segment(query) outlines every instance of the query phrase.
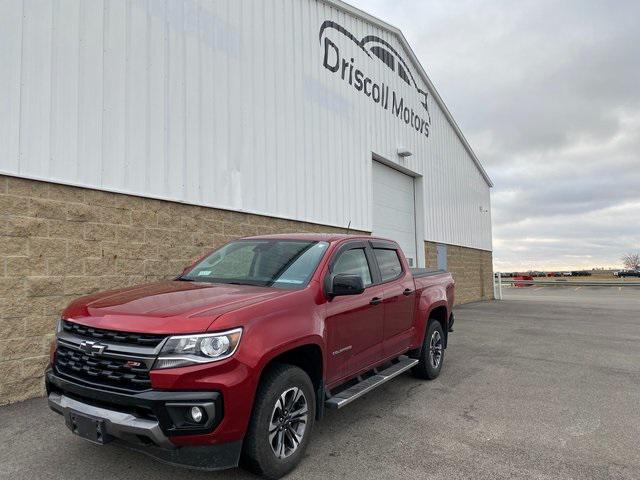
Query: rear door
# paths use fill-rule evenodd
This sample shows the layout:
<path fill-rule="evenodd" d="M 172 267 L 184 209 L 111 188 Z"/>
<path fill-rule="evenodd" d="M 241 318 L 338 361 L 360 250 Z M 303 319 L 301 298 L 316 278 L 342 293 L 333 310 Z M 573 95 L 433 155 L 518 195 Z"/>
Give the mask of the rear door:
<path fill-rule="evenodd" d="M 331 384 L 354 374 L 380 361 L 382 357 L 383 325 L 384 318 L 383 287 L 376 282 L 375 271 L 375 260 L 368 242 L 354 241 L 344 245 L 335 252 L 330 262 L 328 275 L 341 273 L 359 275 L 363 280 L 365 291 L 359 295 L 335 297 L 327 303 L 327 314 L 326 321 L 328 348 L 327 383 Z"/>
<path fill-rule="evenodd" d="M 413 278 L 406 265 L 402 261 L 402 255 L 396 243 L 382 241 L 371 241 L 384 296 L 383 347 L 383 357 L 390 357 L 401 353 L 409 347 L 413 334 L 413 330 L 415 306 L 415 284 Z"/>

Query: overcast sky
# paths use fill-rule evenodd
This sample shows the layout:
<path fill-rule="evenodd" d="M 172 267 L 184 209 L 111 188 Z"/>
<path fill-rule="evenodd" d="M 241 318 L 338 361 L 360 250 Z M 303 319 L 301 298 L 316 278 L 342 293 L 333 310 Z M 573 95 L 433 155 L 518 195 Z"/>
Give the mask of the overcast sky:
<path fill-rule="evenodd" d="M 640 248 L 640 0 L 621 1 L 555 0 L 428 1 L 424 0 L 348 0 L 353 4 L 401 29 L 496 185 L 492 192 L 494 259 L 496 270 L 562 269 L 619 266 L 622 253 Z"/>

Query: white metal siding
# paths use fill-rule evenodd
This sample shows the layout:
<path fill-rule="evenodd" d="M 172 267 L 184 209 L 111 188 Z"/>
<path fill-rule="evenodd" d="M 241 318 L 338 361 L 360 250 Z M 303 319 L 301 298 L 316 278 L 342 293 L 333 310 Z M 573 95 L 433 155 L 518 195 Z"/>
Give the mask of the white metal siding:
<path fill-rule="evenodd" d="M 378 162 L 373 162 L 373 209 L 372 231 L 374 235 L 392 239 L 398 242 L 413 267 L 418 266 L 418 259 L 416 247 L 415 191 L 413 178 Z"/>
<path fill-rule="evenodd" d="M 371 34 L 380 36 L 409 58 L 395 34 L 317 0 L 168 0 L 164 2 L 152 0 L 4 0 L 0 4 L 0 172 L 21 176 L 339 226 L 351 224 L 353 229 L 372 230 L 371 160 L 373 152 L 395 163 L 397 147 L 406 147 L 414 153 L 401 165 L 423 176 L 425 239 L 491 250 L 489 187 L 437 102 L 430 102 L 432 122 L 430 138 L 420 135 L 322 66 L 324 51 L 318 37 L 322 22 L 331 18 L 359 39 Z M 342 42 L 341 55 L 351 57 L 373 77 L 392 85 L 409 98 L 413 92 L 377 59 L 370 59 L 352 42 Z M 422 82 L 411 64 L 417 83 Z"/>

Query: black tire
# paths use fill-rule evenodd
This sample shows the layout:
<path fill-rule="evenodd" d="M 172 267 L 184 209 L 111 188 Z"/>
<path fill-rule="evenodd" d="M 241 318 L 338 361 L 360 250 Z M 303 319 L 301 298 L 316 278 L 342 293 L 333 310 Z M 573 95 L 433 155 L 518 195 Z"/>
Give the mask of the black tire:
<path fill-rule="evenodd" d="M 314 388 L 308 375 L 301 369 L 291 365 L 277 364 L 272 366 L 264 373 L 256 393 L 252 417 L 245 437 L 241 459 L 241 466 L 253 473 L 268 479 L 278 479 L 293 470 L 299 463 L 309 442 L 314 423 L 316 409 Z M 279 412 L 291 412 L 280 408 L 281 397 L 292 398 L 298 394 L 295 389 L 300 390 L 303 394 L 307 409 L 306 420 L 301 438 L 295 448 L 286 456 L 288 445 L 290 451 L 294 444 L 295 432 L 299 433 L 301 424 L 291 419 L 288 424 L 284 416 L 279 418 Z M 277 425 L 285 425 L 276 430 L 271 429 L 273 414 Z M 298 412 L 302 410 L 300 396 L 298 402 L 294 407 Z M 280 455 L 286 455 L 279 458 L 275 451 L 277 447 L 280 451 Z M 274 448 L 270 439 L 273 435 Z M 281 444 L 279 438 L 283 439 Z M 284 419 L 284 423 L 279 422 Z"/>
<path fill-rule="evenodd" d="M 430 319 L 419 357 L 419 362 L 416 366 L 412 368 L 412 373 L 415 377 L 423 379 L 432 380 L 438 377 L 441 371 L 444 360 L 444 333 L 441 324 L 436 320 Z M 433 357 L 439 354 L 439 359 L 436 363 Z"/>

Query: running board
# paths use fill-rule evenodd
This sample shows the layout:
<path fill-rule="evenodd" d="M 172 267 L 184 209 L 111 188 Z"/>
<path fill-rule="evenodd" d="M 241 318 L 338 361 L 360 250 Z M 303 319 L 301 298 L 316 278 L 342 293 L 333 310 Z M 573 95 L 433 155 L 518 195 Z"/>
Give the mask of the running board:
<path fill-rule="evenodd" d="M 406 371 L 414 366 L 418 363 L 418 359 L 413 359 L 406 357 L 400 357 L 398 362 L 368 378 L 348 388 L 325 401 L 325 407 L 329 409 L 338 409 L 343 407 L 390 380 Z"/>

